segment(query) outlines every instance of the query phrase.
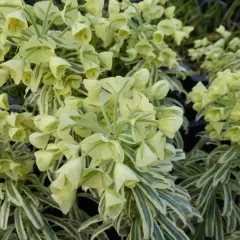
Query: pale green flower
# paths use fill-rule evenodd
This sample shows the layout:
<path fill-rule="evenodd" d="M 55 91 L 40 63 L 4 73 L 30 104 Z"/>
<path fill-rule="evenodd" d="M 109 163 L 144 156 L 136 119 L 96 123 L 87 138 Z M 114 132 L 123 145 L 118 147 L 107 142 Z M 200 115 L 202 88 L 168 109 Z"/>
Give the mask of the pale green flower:
<path fill-rule="evenodd" d="M 54 24 L 59 25 L 63 24 L 64 23 L 61 14 L 60 10 L 53 4 L 50 5 L 50 3 L 50 1 L 40 1 L 35 3 L 33 8 L 36 15 L 40 20 L 44 21 L 46 14 L 47 10 L 48 12 L 48 17 L 49 21 L 53 21 Z M 48 7 L 50 6 L 50 8 Z"/>
<path fill-rule="evenodd" d="M 58 191 L 52 190 L 52 192 L 56 192 L 56 194 L 51 194 L 51 197 L 59 204 L 61 211 L 65 214 L 67 214 L 69 212 L 73 205 L 76 199 L 76 190 L 71 191 L 66 187 L 65 189 L 59 190 Z M 53 182 L 51 186 L 51 189 L 55 189 L 54 188 Z"/>
<path fill-rule="evenodd" d="M 49 62 L 51 57 L 54 56 L 55 43 L 50 39 L 52 38 L 47 38 L 47 40 L 40 38 L 39 38 L 35 35 L 28 40 L 28 41 L 21 45 L 19 52 L 20 56 L 28 62 L 31 63 L 38 64 L 43 63 L 47 63 Z"/>
<path fill-rule="evenodd" d="M 164 12 L 165 16 L 170 19 L 172 19 L 174 17 L 174 13 L 176 8 L 175 6 L 171 6 L 171 7 L 166 8 Z"/>
<path fill-rule="evenodd" d="M 85 73 L 88 79 L 98 79 L 98 78 L 100 74 L 100 68 L 99 63 L 93 62 L 95 61 L 90 61 L 86 58 L 83 58 L 82 61 L 84 68 Z"/>
<path fill-rule="evenodd" d="M 219 139 L 221 136 L 223 130 L 224 124 L 224 122 L 210 122 L 205 128 L 209 133 L 210 134 L 210 138 L 213 139 Z"/>
<path fill-rule="evenodd" d="M 64 175 L 65 179 L 65 181 L 69 183 L 72 187 L 73 189 L 77 189 L 79 185 L 83 168 L 82 163 L 82 159 L 80 158 L 76 158 L 72 159 L 66 163 L 59 169 L 56 172 L 57 174 Z"/>
<path fill-rule="evenodd" d="M 229 139 L 233 142 L 239 142 L 240 140 L 240 127 L 238 126 L 231 126 L 233 127 L 229 127 L 224 133 L 223 136 L 228 139 Z"/>
<path fill-rule="evenodd" d="M 6 119 L 7 122 L 9 126 L 14 127 L 20 127 L 21 123 L 20 125 L 22 118 L 22 116 L 16 113 L 12 113 L 8 115 Z"/>
<path fill-rule="evenodd" d="M 135 113 L 138 114 L 142 112 L 143 113 L 148 113 L 148 117 L 145 118 L 150 119 L 154 119 L 154 108 L 152 104 L 151 104 L 146 96 L 141 93 L 134 91 L 132 94 L 132 96 L 126 97 L 122 97 L 120 100 L 119 105 L 120 109 L 120 113 L 123 118 L 127 118 Z"/>
<path fill-rule="evenodd" d="M 63 11 L 62 10 L 61 15 L 64 21 L 67 25 L 71 27 L 76 21 L 76 20 L 78 17 L 78 12 L 79 14 L 78 7 L 78 1 L 76 0 L 61 0 L 65 3 Z"/>
<path fill-rule="evenodd" d="M 126 92 L 133 86 L 134 80 L 133 78 L 127 77 L 124 78 L 120 76 L 115 76 L 117 77 L 112 77 L 104 79 L 101 80 L 100 83 L 102 87 L 103 88 L 112 94 L 117 94 Z"/>
<path fill-rule="evenodd" d="M 138 42 L 135 47 L 138 53 L 142 55 L 147 55 L 150 51 L 151 53 L 153 48 L 152 46 L 147 40 L 142 40 Z"/>
<path fill-rule="evenodd" d="M 109 3 L 108 10 L 110 18 L 114 16 L 114 15 L 119 13 L 120 12 L 121 6 L 120 2 L 117 0 L 109 0 Z"/>
<path fill-rule="evenodd" d="M 8 1 L 10 0 L 0 0 L 0 4 L 5 6 L 0 8 L 0 11 L 4 16 L 6 18 L 8 14 L 9 14 L 18 10 L 22 9 L 22 1 L 20 0 L 11 0 L 11 2 Z M 12 4 L 9 4 L 10 3 Z"/>
<path fill-rule="evenodd" d="M 83 104 L 83 98 L 76 97 L 72 96 L 69 96 L 65 98 L 64 101 L 64 102 L 67 107 L 79 109 L 82 108 Z"/>
<path fill-rule="evenodd" d="M 33 132 L 35 133 L 30 134 L 29 138 L 29 142 L 35 147 L 41 149 L 45 149 L 48 144 L 48 142 L 50 138 L 49 134 L 43 133 Z"/>
<path fill-rule="evenodd" d="M 230 114 L 230 119 L 236 120 L 240 120 L 240 103 L 236 103 Z"/>
<path fill-rule="evenodd" d="M 115 165 L 114 170 L 114 180 L 116 188 L 116 191 L 119 192 L 119 191 L 123 185 L 124 185 L 130 188 L 133 188 L 138 181 L 139 183 L 139 180 L 136 174 L 131 168 L 124 164 L 119 162 L 118 161 Z"/>
<path fill-rule="evenodd" d="M 136 88 L 141 89 L 145 87 L 148 82 L 150 77 L 150 73 L 148 69 L 144 68 L 142 68 L 142 69 L 136 72 L 133 77 L 134 77 L 134 85 L 132 85 Z"/>
<path fill-rule="evenodd" d="M 14 80 L 15 84 L 19 84 L 21 81 L 23 76 L 24 70 L 24 60 L 20 59 L 14 59 L 10 60 L 1 64 L 1 66 L 4 70 L 8 71 L 11 76 L 12 79 Z"/>
<path fill-rule="evenodd" d="M 122 210 L 124 206 L 126 200 L 125 199 L 122 195 L 114 191 L 115 190 L 108 189 L 105 193 L 105 214 L 109 217 L 113 219 L 116 219 Z"/>
<path fill-rule="evenodd" d="M 5 28 L 6 29 L 6 33 L 11 36 L 20 36 L 22 31 L 26 29 L 28 26 L 27 21 L 22 12 L 21 11 L 18 11 L 10 13 L 7 16 Z"/>
<path fill-rule="evenodd" d="M 177 28 L 181 29 L 182 25 L 180 21 L 179 22 L 172 19 L 165 19 L 163 20 L 162 20 L 158 23 L 157 28 L 159 30 L 165 35 L 168 36 L 172 35 L 176 29 Z M 175 24 L 177 23 L 178 25 Z"/>
<path fill-rule="evenodd" d="M 153 35 L 153 39 L 156 44 L 161 44 L 162 43 L 164 39 L 164 35 L 162 31 L 160 30 L 158 30 L 154 32 Z"/>
<path fill-rule="evenodd" d="M 92 38 L 92 32 L 89 25 L 85 23 L 76 22 L 72 27 L 72 34 L 73 38 L 81 43 L 88 42 L 90 42 Z"/>
<path fill-rule="evenodd" d="M 168 143 L 166 143 L 164 147 L 164 160 L 172 160 L 176 154 L 176 150 L 173 145 L 172 145 Z"/>
<path fill-rule="evenodd" d="M 183 111 L 180 107 L 174 106 L 170 107 L 162 107 L 158 108 L 156 116 L 158 118 L 157 122 L 159 130 L 167 136 L 167 137 L 172 138 L 173 138 L 175 134 L 179 129 L 183 123 Z"/>
<path fill-rule="evenodd" d="M 129 27 L 128 26 L 124 26 L 120 28 L 118 32 L 118 35 L 123 38 L 126 38 L 130 35 L 131 31 Z"/>
<path fill-rule="evenodd" d="M 9 110 L 10 106 L 9 108 L 8 97 L 9 96 L 5 93 L 1 94 L 0 95 L 0 108 L 5 110 Z"/>
<path fill-rule="evenodd" d="M 136 157 L 136 166 L 139 167 L 145 167 L 150 166 L 157 165 L 158 159 L 158 157 L 156 155 L 144 141 L 137 150 Z"/>
<path fill-rule="evenodd" d="M 158 132 L 154 134 L 154 136 L 146 141 L 147 145 L 150 146 L 151 149 L 153 149 L 159 159 L 162 160 L 164 159 L 164 149 L 166 142 L 166 138 L 163 134 L 162 132 L 158 131 Z"/>
<path fill-rule="evenodd" d="M 117 162 L 119 162 L 117 161 L 123 162 L 124 158 L 124 153 L 122 148 L 119 142 L 105 138 L 102 134 L 96 133 L 86 138 L 82 141 L 80 145 L 82 150 L 85 154 L 87 154 L 92 157 L 93 160 L 108 160 L 112 159 Z"/>
<path fill-rule="evenodd" d="M 87 168 L 85 169 L 84 169 L 81 180 L 81 184 L 84 189 L 86 190 L 90 188 L 91 189 L 105 189 L 109 187 L 112 183 L 112 178 L 111 180 L 110 176 L 105 173 L 101 169 Z"/>
<path fill-rule="evenodd" d="M 227 31 L 223 25 L 220 25 L 218 29 L 215 30 L 225 38 L 227 38 L 231 36 L 231 32 Z"/>
<path fill-rule="evenodd" d="M 99 110 L 100 105 L 101 107 L 101 103 L 99 100 L 100 95 L 102 88 L 100 82 L 100 81 L 95 80 L 91 80 L 85 79 L 83 82 L 84 86 L 88 92 L 88 97 L 83 100 L 84 106 L 85 107 L 89 110 L 87 111 L 95 111 Z"/>
<path fill-rule="evenodd" d="M 104 5 L 104 0 L 86 0 L 84 6 L 86 10 L 86 12 L 87 12 L 95 16 L 102 16 L 102 13 Z"/>
<path fill-rule="evenodd" d="M 41 171 L 45 171 L 49 169 L 54 163 L 56 160 L 58 156 L 58 148 L 56 146 L 52 145 L 48 145 L 47 149 L 45 150 L 40 150 L 35 152 L 34 154 L 36 159 L 36 163 L 39 170 Z"/>
<path fill-rule="evenodd" d="M 67 75 L 65 79 L 65 83 L 71 86 L 71 88 L 75 89 L 79 89 L 80 87 L 81 82 L 82 84 L 82 79 L 81 75 L 73 74 L 69 74 L 71 75 Z"/>
<path fill-rule="evenodd" d="M 58 124 L 58 120 L 53 116 L 49 115 L 45 115 L 41 116 L 39 115 L 34 118 L 34 123 L 38 129 L 39 129 L 43 132 L 46 133 L 50 133 L 55 130 L 56 130 Z"/>
<path fill-rule="evenodd" d="M 11 140 L 16 142 L 19 141 L 24 141 L 26 137 L 26 133 L 24 129 L 25 128 L 19 127 L 21 128 L 10 128 L 9 131 L 9 136 L 11 139 Z"/>
<path fill-rule="evenodd" d="M 170 86 L 168 81 L 164 80 L 161 80 L 159 81 L 152 86 L 151 91 L 152 96 L 156 99 L 162 99 L 166 97 L 170 89 Z"/>
<path fill-rule="evenodd" d="M 116 29 L 120 29 L 125 26 L 127 25 L 127 20 L 128 22 L 127 15 L 124 13 L 119 13 L 117 14 L 116 14 L 111 17 L 109 26 L 112 28 Z"/>
<path fill-rule="evenodd" d="M 112 68 L 113 57 L 113 53 L 111 52 L 102 52 L 98 54 L 100 60 L 102 65 L 108 70 L 111 70 Z"/>
<path fill-rule="evenodd" d="M 50 58 L 49 66 L 55 78 L 59 80 L 60 79 L 64 76 L 66 69 L 70 67 L 71 65 L 65 60 L 59 57 L 55 56 L 54 56 Z"/>
<path fill-rule="evenodd" d="M 22 80 L 22 81 L 26 86 L 30 86 L 33 79 L 33 72 L 30 66 L 28 64 L 27 67 L 26 65 L 23 73 Z"/>
<path fill-rule="evenodd" d="M 73 205 L 75 201 L 76 197 L 76 190 L 72 188 L 72 186 L 70 182 L 65 179 L 65 175 L 64 174 L 60 174 L 57 178 L 57 179 L 52 182 L 50 186 L 50 187 L 52 194 L 52 198 L 59 204 L 61 211 L 65 214 L 67 214 Z"/>
<path fill-rule="evenodd" d="M 222 107 L 211 107 L 207 109 L 204 113 L 204 117 L 206 121 L 213 122 L 218 122 L 222 120 L 224 120 L 225 112 L 224 113 L 224 108 Z"/>
<path fill-rule="evenodd" d="M 188 37 L 188 34 L 187 33 L 182 31 L 176 30 L 175 32 L 174 30 L 173 37 L 177 45 L 180 46 L 181 43 L 184 38 Z"/>

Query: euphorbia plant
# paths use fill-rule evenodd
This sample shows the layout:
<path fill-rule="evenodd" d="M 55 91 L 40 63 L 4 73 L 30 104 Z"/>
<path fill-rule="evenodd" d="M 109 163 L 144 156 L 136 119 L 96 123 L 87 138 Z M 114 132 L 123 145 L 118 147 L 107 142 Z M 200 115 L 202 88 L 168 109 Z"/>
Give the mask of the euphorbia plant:
<path fill-rule="evenodd" d="M 195 41 L 195 49 L 190 49 L 190 55 L 193 59 L 197 59 L 202 62 L 201 67 L 209 75 L 209 85 L 205 86 L 200 81 L 189 94 L 189 99 L 194 103 L 193 108 L 199 112 L 197 119 L 203 116 L 207 123 L 206 130 L 202 135 L 202 138 L 193 151 L 189 153 L 188 157 L 183 164 L 177 164 L 177 171 L 179 176 L 183 179 L 182 186 L 188 189 L 192 198 L 193 204 L 202 214 L 204 221 L 201 223 L 196 223 L 198 230 L 193 239 L 201 239 L 202 236 L 211 237 L 217 239 L 237 239 L 239 236 L 239 184 L 239 123 L 239 86 L 240 78 L 239 63 L 240 39 L 236 37 L 232 39 L 231 34 L 222 25 L 217 30 L 218 34 L 216 42 L 211 42 L 205 38 L 204 39 Z M 213 149 L 209 154 L 203 150 L 206 147 L 205 142 L 212 145 Z"/>
<path fill-rule="evenodd" d="M 76 198 L 79 188 L 91 194 L 85 195 L 99 201 L 99 215 L 92 217 L 84 223 L 79 222 L 79 230 L 84 238 L 91 234 L 91 239 L 105 237 L 101 233 L 113 226 L 121 237 L 131 239 L 189 239 L 181 228 L 190 226 L 189 221 L 193 216 L 200 217 L 197 211 L 190 206 L 188 192 L 174 183 L 174 178 L 170 174 L 172 162 L 184 158 L 183 149 L 179 149 L 175 135 L 183 123 L 183 108 L 174 105 L 176 101 L 166 98 L 169 90 L 183 91 L 180 83 L 176 78 L 185 72 L 178 62 L 177 55 L 171 47 L 188 37 L 193 27 L 182 26 L 182 22 L 174 18 L 174 6 L 167 6 L 166 0 L 144 1 L 135 5 L 129 1 L 120 2 L 111 0 L 106 10 L 103 1 L 87 1 L 79 6 L 76 0 L 64 0 L 59 8 L 50 1 L 37 2 L 33 7 L 17 0 L 10 3 L 0 0 L 0 9 L 3 21 L 1 38 L 2 44 L 1 84 L 4 88 L 10 81 L 15 85 L 24 84 L 26 89 L 23 95 L 25 102 L 19 113 L 8 111 L 13 109 L 5 93 L 0 95 L 1 121 L 1 134 L 10 145 L 19 143 L 35 155 L 31 157 L 40 172 L 41 183 L 50 189 L 52 197 L 59 206 L 62 212 L 73 222 L 72 227 L 76 227 L 80 210 L 76 207 Z M 2 188 L 4 192 L 3 199 L 16 205 L 16 199 L 22 193 L 17 190 L 11 199 L 5 185 L 9 180 L 8 175 L 4 176 Z M 44 229 L 44 222 L 55 222 L 66 231 L 72 233 L 77 240 L 81 236 L 65 226 L 64 221 L 59 223 L 56 218 L 43 216 L 44 220 L 39 230 Z M 21 236 L 18 229 L 24 230 L 28 227 L 22 223 L 16 227 L 16 233 Z M 88 227 L 100 222 L 104 222 L 94 231 Z M 32 210 L 32 216 L 38 219 L 37 210 Z M 31 168 L 21 180 L 26 182 Z M 18 201 L 20 209 L 25 207 Z M 54 234 L 54 239 L 62 235 Z M 14 178 L 12 184 L 17 184 Z"/>

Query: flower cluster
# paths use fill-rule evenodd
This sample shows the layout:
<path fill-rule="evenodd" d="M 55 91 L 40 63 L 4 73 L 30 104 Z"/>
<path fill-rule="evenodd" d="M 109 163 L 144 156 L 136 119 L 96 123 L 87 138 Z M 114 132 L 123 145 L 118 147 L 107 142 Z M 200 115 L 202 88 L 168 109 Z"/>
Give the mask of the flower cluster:
<path fill-rule="evenodd" d="M 194 49 L 189 49 L 189 54 L 192 60 L 202 60 L 201 67 L 207 71 L 210 75 L 210 82 L 214 78 L 214 74 L 212 77 L 211 74 L 228 69 L 234 70 L 238 64 L 240 56 L 240 37 L 232 37 L 232 33 L 226 30 L 224 26 L 221 25 L 216 31 L 217 33 L 214 38 L 214 42 L 212 42 L 212 39 L 205 38 L 198 40 L 194 41 Z"/>
<path fill-rule="evenodd" d="M 239 60 L 238 54 L 240 50 L 240 39 L 235 38 L 230 41 L 226 51 L 222 48 L 222 53 L 214 57 L 213 55 L 207 56 L 211 52 L 206 49 L 204 51 L 206 51 L 204 61 L 202 68 L 209 71 L 210 83 L 208 87 L 205 86 L 200 82 L 193 88 L 191 93 L 189 93 L 188 97 L 193 103 L 193 108 L 203 115 L 208 124 L 206 128 L 212 139 L 221 140 L 229 140 L 233 143 L 236 143 L 240 141 L 239 136 L 239 111 L 240 107 L 239 103 L 240 99 L 240 94 L 239 90 L 240 82 L 240 72 L 235 64 Z M 218 30 L 224 37 L 228 37 L 232 34 L 226 31 L 222 26 Z M 194 44 L 205 45 L 205 40 L 198 40 Z M 207 46 L 210 47 L 215 46 L 222 42 L 224 43 L 224 39 L 222 39 L 212 45 Z M 200 48 L 195 50 L 190 51 L 190 55 L 192 55 L 194 51 L 202 51 Z"/>
<path fill-rule="evenodd" d="M 120 235 L 140 239 L 169 235 L 168 231 L 169 225 L 173 229 L 171 234 L 187 239 L 186 234 L 173 222 L 180 218 L 186 227 L 189 217 L 198 215 L 189 202 L 189 194 L 176 186 L 169 173 L 172 168 L 172 162 L 185 157 L 182 149 L 177 149 L 174 138 L 183 123 L 183 109 L 164 101 L 169 91 L 179 89 L 179 83 L 175 76 L 171 79 L 161 66 L 178 73 L 184 72 L 178 62 L 177 55 L 170 46 L 179 45 L 184 38 L 188 38 L 193 28 L 183 25 L 174 15 L 175 6 L 164 6 L 167 0 L 147 0 L 134 4 L 127 0 L 122 2 L 110 0 L 108 10 L 104 9 L 104 0 L 88 0 L 82 5 L 78 5 L 77 0 L 64 0 L 62 11 L 50 1 L 39 1 L 32 7 L 19 0 L 15 0 L 8 4 L 0 0 L 0 12 L 3 20 L 0 37 L 1 46 L 0 83 L 3 89 L 11 82 L 14 86 L 25 85 L 24 105 L 20 112 L 13 112 L 14 106 L 9 105 L 7 93 L 0 94 L 0 133 L 10 144 L 21 143 L 34 153 L 34 159 L 39 171 L 49 180 L 51 195 L 64 214 L 68 214 L 75 203 L 78 189 L 90 192 L 99 202 L 100 221 L 109 222 L 108 227 L 114 226 Z M 28 165 L 24 163 L 26 175 L 30 172 Z M 174 213 L 168 214 L 168 209 L 172 209 Z M 13 161 L 8 171 L 15 166 Z M 5 163 L 1 159 L 0 166 Z M 16 54 L 11 55 L 14 49 Z"/>

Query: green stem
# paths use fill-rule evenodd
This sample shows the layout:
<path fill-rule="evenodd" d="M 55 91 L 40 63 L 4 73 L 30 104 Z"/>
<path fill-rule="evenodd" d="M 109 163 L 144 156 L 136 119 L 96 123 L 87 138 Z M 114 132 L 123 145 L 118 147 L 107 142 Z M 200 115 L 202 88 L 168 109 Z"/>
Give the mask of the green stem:
<path fill-rule="evenodd" d="M 12 84 L 1 88 L 1 90 L 6 91 L 15 87 L 16 87 L 16 84 Z"/>
<path fill-rule="evenodd" d="M 22 37 L 13 36 L 10 38 L 20 39 L 18 40 L 28 41 L 29 39 Z"/>
<path fill-rule="evenodd" d="M 49 16 L 50 9 L 53 3 L 53 0 L 51 0 L 49 3 L 45 17 L 43 24 L 42 30 L 42 34 L 46 33 L 45 32 L 46 27 L 48 19 L 48 14 Z"/>
<path fill-rule="evenodd" d="M 53 18 L 49 24 L 46 30 L 45 32 L 44 30 L 44 34 L 48 34 L 47 33 L 51 28 L 53 25 L 55 21 L 59 16 L 57 15 L 54 17 Z"/>
<path fill-rule="evenodd" d="M 76 91 L 88 97 L 88 94 L 84 91 L 80 89 L 75 89 Z"/>
<path fill-rule="evenodd" d="M 65 11 L 65 13 L 69 12 L 76 9 L 83 9 L 85 7 L 81 5 L 78 5 L 80 6 L 70 8 Z"/>
<path fill-rule="evenodd" d="M 105 110 L 105 106 L 102 106 L 102 109 L 101 107 L 103 115 L 105 120 L 107 124 L 107 126 L 109 130 L 110 134 L 112 131 L 112 129 L 111 124 Z"/>
<path fill-rule="evenodd" d="M 32 17 L 32 16 L 25 8 L 24 11 L 26 13 L 30 20 L 33 26 L 38 37 L 42 37 L 41 36 L 40 32 L 33 18 Z"/>
<path fill-rule="evenodd" d="M 59 37 L 61 38 L 69 29 L 70 31 L 70 27 L 69 26 L 63 30 Z"/>
<path fill-rule="evenodd" d="M 114 96 L 114 108 L 113 123 L 113 132 L 116 133 L 117 119 L 117 115 L 118 101 L 119 95 L 118 94 Z"/>

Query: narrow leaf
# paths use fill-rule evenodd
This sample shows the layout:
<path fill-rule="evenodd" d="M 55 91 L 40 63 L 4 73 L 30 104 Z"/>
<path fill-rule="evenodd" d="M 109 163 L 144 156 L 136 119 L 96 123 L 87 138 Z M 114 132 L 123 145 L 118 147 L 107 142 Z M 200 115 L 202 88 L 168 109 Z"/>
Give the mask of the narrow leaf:
<path fill-rule="evenodd" d="M 27 240 L 28 238 L 27 234 L 25 230 L 22 217 L 21 212 L 21 207 L 20 209 L 19 207 L 15 209 L 14 214 L 14 221 L 17 233 L 20 240 Z"/>
<path fill-rule="evenodd" d="M 104 223 L 95 230 L 90 239 L 90 240 L 94 240 L 96 238 L 102 233 L 108 229 L 112 227 L 112 221 L 111 220 Z"/>
<path fill-rule="evenodd" d="M 0 228 L 4 230 L 6 230 L 8 225 L 8 221 L 10 210 L 10 201 L 9 203 L 7 198 L 6 197 L 1 207 L 0 214 Z"/>
<path fill-rule="evenodd" d="M 132 191 L 137 205 L 138 210 L 140 214 L 142 221 L 143 230 L 144 236 L 145 239 L 149 239 L 150 237 L 153 233 L 154 228 L 153 223 L 153 218 L 150 209 L 149 204 L 148 206 L 147 202 L 139 188 L 135 187 Z"/>

